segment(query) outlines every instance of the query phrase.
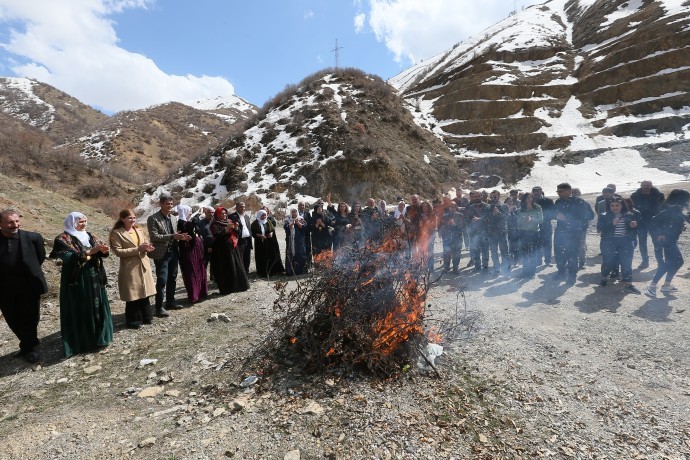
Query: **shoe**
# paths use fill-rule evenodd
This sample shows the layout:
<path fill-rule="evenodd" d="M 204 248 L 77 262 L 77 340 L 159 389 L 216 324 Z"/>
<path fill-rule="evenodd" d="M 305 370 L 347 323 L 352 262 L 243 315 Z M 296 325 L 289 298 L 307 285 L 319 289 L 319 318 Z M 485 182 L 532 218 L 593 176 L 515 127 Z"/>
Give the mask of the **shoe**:
<path fill-rule="evenodd" d="M 660 287 L 660 291 L 663 292 L 668 293 L 677 292 L 678 290 L 675 286 L 671 285 L 663 285 Z"/>
<path fill-rule="evenodd" d="M 137 323 L 127 323 L 126 326 L 129 329 L 139 329 L 141 328 L 141 324 Z"/>
<path fill-rule="evenodd" d="M 182 305 L 176 304 L 172 304 L 170 305 L 166 305 L 166 309 L 169 310 L 180 310 L 184 308 Z"/>
<path fill-rule="evenodd" d="M 471 259 L 467 262 L 466 268 L 472 267 L 474 265 L 474 261 Z"/>
<path fill-rule="evenodd" d="M 649 261 L 647 260 L 643 260 L 640 264 L 638 268 L 641 269 L 645 269 L 649 267 Z"/>
<path fill-rule="evenodd" d="M 602 287 L 606 287 L 608 282 L 607 279 L 602 279 L 599 284 Z"/>
<path fill-rule="evenodd" d="M 40 355 L 36 352 L 35 351 L 25 352 L 20 351 L 18 355 L 19 356 L 24 359 L 27 363 L 33 364 L 37 363 L 40 359 Z"/>
<path fill-rule="evenodd" d="M 624 290 L 629 292 L 637 294 L 641 294 L 641 291 L 633 285 L 631 284 L 627 284 L 624 286 Z"/>
<path fill-rule="evenodd" d="M 455 267 L 454 269 L 453 267 L 452 273 L 455 274 L 459 274 L 459 268 Z"/>
<path fill-rule="evenodd" d="M 648 286 L 643 293 L 649 297 L 654 298 L 656 298 L 656 287 L 650 286 Z"/>
<path fill-rule="evenodd" d="M 157 308 L 156 311 L 155 316 L 158 317 L 162 318 L 169 317 L 169 314 L 166 309 L 162 308 Z"/>

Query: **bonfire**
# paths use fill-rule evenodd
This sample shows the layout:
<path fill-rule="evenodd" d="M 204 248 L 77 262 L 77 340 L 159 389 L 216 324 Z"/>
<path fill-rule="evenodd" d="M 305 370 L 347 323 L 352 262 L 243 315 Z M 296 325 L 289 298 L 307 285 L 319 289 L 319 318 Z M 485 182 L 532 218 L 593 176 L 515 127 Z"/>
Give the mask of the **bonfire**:
<path fill-rule="evenodd" d="M 259 346 L 265 356 L 271 353 L 273 362 L 284 360 L 310 371 L 321 372 L 335 368 L 345 368 L 365 370 L 380 376 L 391 376 L 411 368 L 418 359 L 424 359 L 429 366 L 436 370 L 426 356 L 427 346 L 442 339 L 430 324 L 427 296 L 431 283 L 427 262 L 429 255 L 422 251 L 410 251 L 406 240 L 392 229 L 384 233 L 381 242 L 370 242 L 365 245 L 342 248 L 336 253 L 324 252 L 315 257 L 311 274 L 291 286 L 286 283 L 275 283 L 278 296 L 273 307 L 280 315 L 273 325 L 272 334 Z"/>

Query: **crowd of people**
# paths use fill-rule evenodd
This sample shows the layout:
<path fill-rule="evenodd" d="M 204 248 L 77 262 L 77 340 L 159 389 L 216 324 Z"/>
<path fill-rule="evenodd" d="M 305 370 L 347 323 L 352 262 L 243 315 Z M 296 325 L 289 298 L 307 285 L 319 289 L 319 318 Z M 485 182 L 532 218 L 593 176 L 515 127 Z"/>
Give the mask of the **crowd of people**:
<path fill-rule="evenodd" d="M 182 307 L 175 300 L 179 268 L 190 305 L 208 297 L 210 280 L 216 284 L 220 296 L 250 289 L 249 268 L 253 250 L 257 278 L 267 278 L 278 275 L 296 276 L 306 273 L 321 254 L 349 250 L 393 238 L 410 255 L 425 256 L 430 271 L 435 271 L 434 244 L 439 236 L 443 247 L 439 270 L 457 273 L 463 268 L 492 275 L 534 278 L 537 267 L 556 264 L 556 273 L 546 281 L 575 284 L 578 271 L 586 265 L 586 235 L 594 219 L 600 238 L 602 288 L 619 278 L 626 292 L 642 293 L 633 283 L 633 254 L 638 249 L 641 259 L 640 270 L 649 267 L 649 239 L 658 268 L 644 294 L 656 298 L 658 282 L 665 280 L 658 290 L 669 294 L 678 290 L 670 283 L 684 262 L 677 243 L 689 217 L 683 213 L 690 203 L 690 192 L 674 188 L 666 198 L 650 181 L 643 181 L 639 189 L 626 198 L 616 194 L 615 184 L 608 184 L 592 206 L 580 197 L 580 191 L 563 182 L 556 187 L 557 199 L 547 198 L 539 185 L 526 192 L 512 190 L 504 200 L 499 191 L 471 191 L 466 199 L 461 189 L 429 202 L 413 194 L 408 204 L 401 196 L 390 210 L 385 201 L 369 198 L 364 207 L 358 202 L 332 204 L 331 196 L 308 207 L 304 201 L 289 209 L 280 225 L 267 207 L 260 208 L 252 222 L 243 202 L 236 203 L 233 213 L 222 207 L 202 206 L 195 214 L 190 206 L 175 204 L 172 196 L 163 193 L 159 198 L 159 210 L 147 218 L 146 233 L 137 224 L 134 210 L 122 210 L 105 242 L 87 230 L 87 216 L 76 211 L 67 215 L 63 232 L 55 238 L 49 257 L 61 260 L 60 319 L 63 350 L 65 357 L 106 347 L 113 339 L 113 324 L 106 287 L 108 281 L 102 260 L 112 253 L 119 258 L 118 284 L 120 300 L 125 301 L 125 324 L 135 330 Z M 48 291 L 41 266 L 46 257 L 42 235 L 20 229 L 19 213 L 8 208 L 0 213 L 0 307 L 8 325 L 20 341 L 19 355 L 31 363 L 39 361 L 37 328 L 40 315 L 40 296 Z M 284 263 L 276 230 L 281 224 L 285 234 Z M 469 258 L 466 268 L 459 265 L 464 245 Z"/>

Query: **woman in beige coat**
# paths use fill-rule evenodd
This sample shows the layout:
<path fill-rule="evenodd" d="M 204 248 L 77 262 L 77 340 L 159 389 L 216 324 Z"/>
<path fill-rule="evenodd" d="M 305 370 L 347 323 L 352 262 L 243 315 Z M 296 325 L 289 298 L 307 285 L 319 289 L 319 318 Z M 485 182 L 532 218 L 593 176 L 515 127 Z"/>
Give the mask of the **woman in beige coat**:
<path fill-rule="evenodd" d="M 148 255 L 154 248 L 142 231 L 136 226 L 136 216 L 132 210 L 123 210 L 110 233 L 110 247 L 112 252 L 120 258 L 120 263 L 118 279 L 120 299 L 126 302 L 125 311 L 125 320 L 128 328 L 138 329 L 143 324 L 151 324 L 153 315 L 149 297 L 156 294 L 155 284 L 150 261 Z"/>

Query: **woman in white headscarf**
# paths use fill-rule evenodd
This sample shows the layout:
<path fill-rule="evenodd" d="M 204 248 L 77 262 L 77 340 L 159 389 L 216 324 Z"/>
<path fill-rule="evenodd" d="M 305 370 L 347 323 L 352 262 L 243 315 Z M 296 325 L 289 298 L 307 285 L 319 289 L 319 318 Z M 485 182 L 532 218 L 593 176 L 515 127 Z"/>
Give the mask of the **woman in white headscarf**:
<path fill-rule="evenodd" d="M 250 226 L 251 233 L 254 238 L 254 248 L 257 276 L 266 278 L 270 275 L 277 275 L 284 271 L 280 254 L 273 243 L 273 239 L 275 232 L 275 228 L 268 218 L 268 214 L 266 210 L 262 209 L 257 212 L 257 218 Z"/>
<path fill-rule="evenodd" d="M 208 293 L 208 288 L 206 267 L 204 259 L 204 242 L 199 229 L 195 221 L 191 219 L 192 211 L 192 207 L 181 204 L 177 206 L 178 222 L 178 232 L 189 234 L 192 238 L 188 241 L 181 240 L 178 242 L 179 256 L 179 265 L 189 301 L 195 303 L 206 298 Z"/>
<path fill-rule="evenodd" d="M 109 256 L 109 247 L 86 230 L 87 218 L 83 213 L 71 212 L 64 221 L 64 232 L 56 237 L 50 257 L 62 259 L 60 299 L 60 317 L 64 357 L 69 357 L 75 354 L 92 351 L 106 346 L 112 342 L 113 334 L 113 324 L 106 289 L 107 280 L 102 258 Z"/>

